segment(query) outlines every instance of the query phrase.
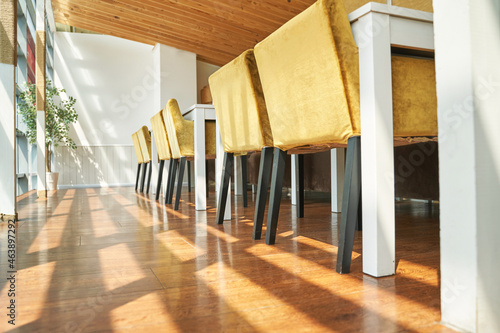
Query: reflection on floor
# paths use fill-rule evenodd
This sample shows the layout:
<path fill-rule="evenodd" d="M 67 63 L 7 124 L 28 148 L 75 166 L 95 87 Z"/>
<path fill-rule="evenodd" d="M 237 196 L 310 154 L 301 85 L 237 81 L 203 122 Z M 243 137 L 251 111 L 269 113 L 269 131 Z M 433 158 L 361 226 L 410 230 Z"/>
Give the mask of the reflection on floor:
<path fill-rule="evenodd" d="M 261 332 L 287 331 L 292 332 L 364 331 L 375 332 L 446 332 L 450 330 L 439 325 L 440 315 L 439 268 L 439 229 L 437 204 L 401 202 L 396 204 L 397 220 L 397 276 L 377 279 L 364 275 L 361 270 L 361 234 L 357 233 L 354 248 L 352 274 L 336 275 L 337 229 L 340 215 L 329 213 L 329 196 L 310 193 L 306 195 L 305 218 L 297 220 L 289 199 L 284 194 L 276 246 L 266 246 L 264 240 L 253 241 L 251 237 L 254 206 L 250 198 L 249 208 L 241 208 L 241 196 L 233 200 L 233 219 L 220 226 L 215 224 L 215 196 L 212 191 L 208 211 L 195 211 L 193 194 L 184 190 L 180 210 L 176 213 L 170 205 L 155 202 L 153 195 L 136 194 L 132 188 L 96 189 L 61 190 L 49 194 L 48 200 L 39 201 L 32 191 L 19 200 L 17 296 L 18 309 L 16 328 L 22 332 L 92 332 L 103 331 L 138 332 L 218 332 L 222 331 Z M 6 272 L 6 222 L 1 226 L 0 272 Z M 0 282 L 0 300 L 7 300 L 8 287 L 3 276 Z M 0 324 L 0 331 L 13 330 L 3 315 Z"/>

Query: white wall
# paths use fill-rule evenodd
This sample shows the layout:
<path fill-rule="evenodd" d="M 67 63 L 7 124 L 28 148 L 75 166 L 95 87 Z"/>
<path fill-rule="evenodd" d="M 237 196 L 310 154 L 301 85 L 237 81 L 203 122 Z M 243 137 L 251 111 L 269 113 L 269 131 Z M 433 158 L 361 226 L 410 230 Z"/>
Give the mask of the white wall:
<path fill-rule="evenodd" d="M 500 256 L 500 226 L 497 209 L 500 198 L 500 76 L 500 5 L 498 1 L 449 0 L 434 2 L 434 7 L 439 136 L 440 182 L 441 270 L 441 300 L 442 322 L 466 331 L 500 332 L 500 286 L 498 282 L 500 267 L 498 260 Z"/>
<path fill-rule="evenodd" d="M 203 87 L 209 84 L 208 81 L 209 76 L 219 69 L 221 67 L 200 61 L 196 61 L 197 67 L 197 103 L 201 103 L 201 91 Z"/>
<path fill-rule="evenodd" d="M 154 66 L 156 78 L 159 83 L 159 96 L 155 96 L 156 101 L 160 100 L 161 109 L 157 107 L 156 113 L 165 106 L 167 101 L 174 97 L 178 102 L 180 109 L 184 110 L 196 103 L 196 54 L 160 44 L 157 44 L 153 50 Z"/>
<path fill-rule="evenodd" d="M 67 94 L 77 98 L 76 108 L 80 118 L 70 133 L 80 147 L 74 152 L 63 147 L 56 150 L 55 171 L 61 171 L 60 187 L 95 185 L 100 186 L 134 184 L 137 163 L 132 146 L 131 134 L 144 125 L 151 128 L 150 118 L 159 111 L 158 100 L 155 91 L 161 90 L 163 106 L 168 98 L 176 98 L 182 110 L 196 103 L 196 55 L 160 44 L 154 50 L 152 46 L 104 35 L 57 32 L 55 36 L 55 85 L 67 89 Z"/>
<path fill-rule="evenodd" d="M 196 54 L 160 44 L 156 44 L 153 50 L 153 60 L 156 84 L 154 91 L 154 107 L 157 113 L 164 108 L 169 99 L 174 98 L 177 100 L 181 111 L 186 109 L 196 103 Z M 158 176 L 158 157 L 153 134 L 152 142 L 153 162 L 152 177 L 155 181 L 152 182 L 152 192 L 156 193 L 156 187 Z M 163 184 L 167 184 L 169 163 L 168 161 L 164 169 Z"/>
<path fill-rule="evenodd" d="M 55 80 L 56 86 L 64 87 L 69 95 L 77 98 L 76 108 L 79 115 L 79 119 L 72 136 L 78 144 L 87 145 L 120 144 L 131 143 L 130 135 L 139 129 L 140 125 L 144 124 L 148 116 L 154 114 L 153 104 L 154 76 L 152 51 L 152 46 L 104 35 L 57 32 L 55 36 Z"/>

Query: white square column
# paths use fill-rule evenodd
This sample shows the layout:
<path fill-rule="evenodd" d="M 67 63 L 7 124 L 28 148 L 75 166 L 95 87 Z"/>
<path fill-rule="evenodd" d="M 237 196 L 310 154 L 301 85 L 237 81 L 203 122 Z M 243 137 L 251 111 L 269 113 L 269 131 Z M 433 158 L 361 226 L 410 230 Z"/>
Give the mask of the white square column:
<path fill-rule="evenodd" d="M 500 220 L 497 207 L 500 202 L 500 4 L 496 1 L 454 0 L 434 1 L 434 20 L 439 137 L 439 152 L 441 255 L 441 321 L 445 324 L 468 332 L 500 332 L 500 286 L 498 282 L 500 274 Z"/>
<path fill-rule="evenodd" d="M 45 132 L 45 128 L 46 116 L 45 111 L 37 111 L 37 191 L 39 195 L 46 190 L 46 160 L 45 139 L 46 141 Z"/>
<path fill-rule="evenodd" d="M 46 107 L 44 103 L 46 103 L 45 88 L 46 90 L 46 75 L 45 71 L 46 65 L 46 44 L 45 21 L 45 1 L 38 1 L 36 4 L 36 65 L 37 63 L 36 72 L 37 95 L 36 99 L 37 113 L 37 190 L 39 198 L 46 198 L 46 171 L 50 171 L 46 169 L 47 158 L 48 158 L 46 150 L 46 134 L 45 130 L 46 126 Z"/>
<path fill-rule="evenodd" d="M 0 89 L 0 108 L 3 112 L 0 112 L 0 128 L 4 135 L 0 139 L 0 151 L 2 151 L 2 163 L 0 163 L 0 179 L 2 185 L 0 189 L 0 213 L 7 215 L 16 216 L 17 212 L 16 197 L 17 193 L 16 178 L 16 138 L 15 109 L 15 66 L 11 64 L 0 63 L 0 83 L 3 89 Z"/>
<path fill-rule="evenodd" d="M 196 103 L 197 95 L 196 62 L 196 54 L 171 47 L 161 44 L 156 44 L 153 50 L 154 106 L 155 107 L 154 114 L 164 109 L 169 99 L 173 98 L 177 100 L 181 111 Z M 156 189 L 159 169 L 159 163 L 157 153 L 157 146 L 154 140 L 154 134 L 152 133 L 152 179 L 151 184 L 154 195 L 158 189 Z M 168 181 L 168 177 L 169 161 L 164 164 L 162 183 L 165 187 Z M 144 119 L 145 125 L 151 128 L 150 119 Z"/>
<path fill-rule="evenodd" d="M 17 1 L 11 0 L 1 1 L 0 8 L 0 17 L 2 28 L 2 32 L 0 37 L 0 73 L 0 150 L 2 153 L 2 163 L 0 163 L 0 184 L 2 184 L 0 190 L 0 213 L 5 215 L 5 222 L 9 219 L 17 220 L 17 204 L 16 197 L 17 193 L 16 156 L 16 109 L 15 105 L 16 91 L 15 73 L 16 69 L 17 55 L 16 49 L 17 43 Z"/>

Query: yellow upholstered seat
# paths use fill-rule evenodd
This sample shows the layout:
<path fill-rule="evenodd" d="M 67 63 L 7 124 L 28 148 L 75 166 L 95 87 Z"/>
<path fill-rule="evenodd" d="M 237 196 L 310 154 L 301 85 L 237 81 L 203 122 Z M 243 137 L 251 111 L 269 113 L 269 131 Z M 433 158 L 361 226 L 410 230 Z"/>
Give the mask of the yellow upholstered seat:
<path fill-rule="evenodd" d="M 184 119 L 179 108 L 177 101 L 174 99 L 170 99 L 163 110 L 162 115 L 166 130 L 170 147 L 171 155 L 174 160 L 174 171 L 177 163 L 180 158 L 178 185 L 174 209 L 178 210 L 179 206 L 184 169 L 187 159 L 191 159 L 195 156 L 194 147 L 194 121 Z M 205 159 L 215 159 L 216 155 L 216 125 L 215 121 L 205 121 Z M 173 189 L 170 195 L 173 195 Z"/>
<path fill-rule="evenodd" d="M 138 136 L 137 132 L 136 132 L 132 134 L 132 137 L 134 148 L 138 163 L 140 164 L 144 163 L 143 155 L 142 154 L 141 147 Z"/>
<path fill-rule="evenodd" d="M 262 223 L 265 206 L 272 155 L 273 138 L 253 50 L 247 50 L 210 76 L 209 81 L 225 154 L 219 201 L 217 213 L 217 223 L 222 223 L 225 209 L 225 204 L 229 187 L 229 176 L 232 166 L 233 154 L 241 155 L 253 151 L 262 151 L 259 182 L 258 186 L 255 212 L 254 217 L 254 239 L 260 238 L 260 227 Z M 242 172 L 244 185 L 246 181 L 246 156 L 242 156 L 242 167 L 245 166 L 245 171 Z M 243 204 L 246 208 L 246 191 L 243 191 Z"/>
<path fill-rule="evenodd" d="M 432 0 L 393 0 L 391 5 L 397 6 L 424 11 L 429 12 L 433 12 L 433 7 Z"/>
<path fill-rule="evenodd" d="M 392 5 L 397 6 L 429 12 L 433 12 L 432 0 L 392 0 Z M 348 14 L 368 3 L 371 2 L 383 3 L 383 4 L 387 3 L 387 0 L 344 0 L 345 9 Z"/>
<path fill-rule="evenodd" d="M 248 50 L 243 53 L 210 76 L 209 81 L 223 145 L 225 152 L 236 153 L 258 151 L 267 146 L 273 146 L 273 140 L 259 76 L 254 56 L 253 50 Z"/>
<path fill-rule="evenodd" d="M 151 118 L 152 131 L 154 136 L 157 149 L 158 153 L 159 160 L 167 160 L 171 159 L 170 145 L 169 144 L 168 137 L 162 114 L 163 110 L 160 111 Z"/>
<path fill-rule="evenodd" d="M 348 138 L 361 134 L 360 122 L 358 49 L 355 43 L 345 9 L 341 0 L 320 0 L 284 25 L 255 47 L 255 54 L 266 101 L 275 146 L 283 150 L 301 147 L 308 147 L 329 149 L 347 144 Z M 393 86 L 394 134 L 399 137 L 418 136 L 437 136 L 437 124 L 434 61 L 430 60 L 393 56 Z"/>
<path fill-rule="evenodd" d="M 172 158 L 177 159 L 184 157 L 194 157 L 194 121 L 184 119 L 179 108 L 177 101 L 174 99 L 170 99 L 163 111 L 163 117 L 167 132 L 171 150 Z M 205 135 L 206 157 L 208 159 L 214 159 L 216 154 L 216 125 L 215 121 L 205 121 Z"/>
<path fill-rule="evenodd" d="M 435 137 L 438 135 L 437 112 L 437 103 L 435 69 L 435 63 L 433 59 L 421 59 L 392 55 L 392 62 L 393 127 L 395 137 Z"/>
<path fill-rule="evenodd" d="M 343 0 L 320 0 L 285 24 L 257 45 L 254 50 L 265 98 L 275 146 L 279 148 L 275 153 L 276 172 L 280 172 L 280 162 L 283 158 L 283 151 L 290 150 L 319 151 L 347 145 L 346 173 L 337 265 L 337 272 L 349 272 L 360 191 L 360 136 L 362 132 L 360 125 L 360 106 L 358 50 L 353 37 Z M 398 56 L 392 56 L 392 65 L 394 137 L 400 142 L 400 137 L 437 136 L 437 112 L 434 61 L 430 59 L 420 59 Z M 267 244 L 274 244 L 281 192 L 280 175 L 276 175 L 273 167 L 273 179 L 277 179 L 271 190 L 271 202 L 278 202 L 278 208 L 270 206 L 266 239 Z"/>
<path fill-rule="evenodd" d="M 327 148 L 340 144 L 346 144 L 349 137 L 360 134 L 359 101 L 359 78 L 358 49 L 354 41 L 344 5 L 342 0 L 335 1 L 318 1 L 303 12 L 292 19 L 261 42 L 256 45 L 254 50 L 268 111 L 275 146 L 283 150 L 303 146 L 323 146 Z"/>
<path fill-rule="evenodd" d="M 171 155 L 167 132 L 165 126 L 163 118 L 163 109 L 151 118 L 152 130 L 156 145 L 158 153 L 158 158 L 160 162 L 157 183 L 156 200 L 160 199 L 159 198 L 160 190 L 162 181 L 164 164 L 166 160 L 170 160 L 172 156 Z M 169 174 L 167 188 L 168 189 L 165 198 L 166 203 L 171 203 L 171 197 L 169 197 L 173 184 L 173 180 L 175 176 L 173 169 L 173 163 L 169 163 Z"/>
<path fill-rule="evenodd" d="M 136 154 L 139 164 L 136 183 L 136 191 L 137 189 L 141 165 L 144 165 L 144 169 L 142 178 L 142 182 L 140 192 L 144 192 L 144 187 L 145 177 L 147 170 L 149 164 L 150 166 L 151 158 L 151 139 L 149 131 L 146 125 L 141 128 L 141 129 L 132 135 L 133 140 Z M 147 193 L 149 193 L 149 188 L 151 176 L 151 165 L 149 168 L 149 174 L 147 184 Z"/>
<path fill-rule="evenodd" d="M 151 139 L 149 130 L 147 126 L 143 126 L 138 132 L 138 136 L 144 163 L 149 163 L 151 160 Z"/>
<path fill-rule="evenodd" d="M 140 144 L 139 139 L 137 132 L 136 132 L 132 134 L 132 138 L 134 147 L 134 149 L 138 163 L 138 166 L 136 179 L 135 190 L 139 189 L 138 188 L 139 181 L 141 168 L 143 163 L 144 163 L 143 157 Z"/>

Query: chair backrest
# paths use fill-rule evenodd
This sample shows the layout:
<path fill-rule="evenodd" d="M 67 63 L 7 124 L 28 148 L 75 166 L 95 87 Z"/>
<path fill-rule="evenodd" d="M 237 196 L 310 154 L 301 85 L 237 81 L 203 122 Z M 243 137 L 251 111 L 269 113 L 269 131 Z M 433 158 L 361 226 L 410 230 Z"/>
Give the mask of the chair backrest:
<path fill-rule="evenodd" d="M 392 0 L 392 5 L 402 7 L 424 11 L 429 12 L 433 12 L 432 0 Z M 370 2 L 375 2 L 385 4 L 387 3 L 387 0 L 344 0 L 345 7 L 348 14 Z"/>
<path fill-rule="evenodd" d="M 342 0 L 320 0 L 285 24 L 261 42 L 255 46 L 255 56 L 262 84 L 275 145 L 284 150 L 300 147 L 328 148 L 345 144 L 350 137 L 361 134 L 360 121 L 359 66 L 358 50 L 353 37 L 345 8 Z M 395 136 L 437 135 L 437 118 L 435 99 L 435 76 L 432 60 L 393 56 L 393 90 L 394 130 Z"/>
<path fill-rule="evenodd" d="M 163 118 L 162 111 L 160 111 L 151 118 L 152 130 L 158 152 L 159 160 L 167 160 L 171 159 L 170 145 L 169 144 L 168 137 L 166 129 Z"/>
<path fill-rule="evenodd" d="M 433 5 L 432 0 L 392 0 L 392 5 L 394 6 L 398 6 L 413 9 L 429 12 L 433 12 Z"/>
<path fill-rule="evenodd" d="M 399 56 L 392 55 L 392 62 L 393 125 L 394 137 L 438 136 L 437 110 L 437 102 L 435 68 L 435 63 L 433 59 L 423 59 Z"/>
<path fill-rule="evenodd" d="M 254 51 L 265 98 L 275 146 L 285 150 L 303 145 L 345 144 L 351 136 L 360 134 L 359 101 L 359 77 L 358 50 L 353 37 L 344 4 L 342 0 L 320 0 L 289 21 L 261 42 L 256 45 Z"/>
<path fill-rule="evenodd" d="M 137 132 L 136 132 L 132 134 L 132 141 L 133 139 L 134 148 L 139 165 L 140 164 L 144 163 L 140 144 Z"/>
<path fill-rule="evenodd" d="M 266 146 L 273 146 L 273 140 L 260 80 L 253 50 L 247 50 L 239 56 L 210 76 L 209 81 L 224 149 L 224 151 L 235 153 L 259 150 Z"/>
<path fill-rule="evenodd" d="M 168 136 L 172 156 L 174 159 L 178 159 L 182 157 L 190 157 L 194 156 L 194 125 L 193 121 L 185 120 L 182 115 L 176 99 L 170 99 L 166 105 L 162 112 L 163 117 Z"/>
<path fill-rule="evenodd" d="M 366 4 L 370 2 L 374 2 L 386 4 L 387 2 L 387 0 L 344 0 L 344 3 L 346 11 L 348 14 L 361 7 Z"/>
<path fill-rule="evenodd" d="M 141 147 L 142 154 L 144 163 L 149 163 L 151 160 L 151 139 L 149 130 L 147 126 L 143 126 L 137 133 L 138 133 L 139 142 Z"/>

